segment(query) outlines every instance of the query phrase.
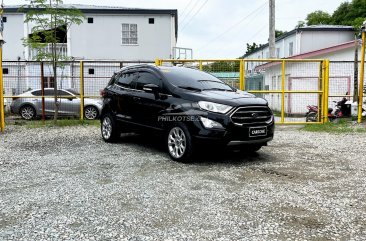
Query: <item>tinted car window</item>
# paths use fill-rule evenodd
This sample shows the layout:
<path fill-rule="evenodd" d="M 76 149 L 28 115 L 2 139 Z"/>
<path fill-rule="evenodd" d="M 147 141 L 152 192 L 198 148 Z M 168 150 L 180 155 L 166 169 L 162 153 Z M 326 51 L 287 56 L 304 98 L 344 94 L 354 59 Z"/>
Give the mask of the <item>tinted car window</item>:
<path fill-rule="evenodd" d="M 34 91 L 33 90 L 32 95 L 37 96 L 42 96 L 42 91 L 40 90 L 36 90 L 38 91 Z"/>
<path fill-rule="evenodd" d="M 233 89 L 229 86 L 219 79 L 205 72 L 193 69 L 181 67 L 173 67 L 171 68 L 161 68 L 163 74 L 168 81 L 174 85 L 178 87 L 189 87 L 204 90 L 216 89 L 220 89 L 232 91 Z"/>
<path fill-rule="evenodd" d="M 44 90 L 45 96 L 54 96 L 54 90 Z"/>
<path fill-rule="evenodd" d="M 71 96 L 71 94 L 67 92 L 60 90 L 58 90 L 58 96 Z"/>
<path fill-rule="evenodd" d="M 134 82 L 136 82 L 135 88 L 138 90 L 143 90 L 143 86 L 147 84 L 154 84 L 161 87 L 161 82 L 159 78 L 153 74 L 148 72 L 140 72 L 138 76 L 138 79 Z"/>
<path fill-rule="evenodd" d="M 117 77 L 117 84 L 123 87 L 130 88 L 131 88 L 131 85 L 132 81 L 136 78 L 137 74 L 134 72 L 129 72 L 127 73 L 122 73 L 118 76 Z"/>

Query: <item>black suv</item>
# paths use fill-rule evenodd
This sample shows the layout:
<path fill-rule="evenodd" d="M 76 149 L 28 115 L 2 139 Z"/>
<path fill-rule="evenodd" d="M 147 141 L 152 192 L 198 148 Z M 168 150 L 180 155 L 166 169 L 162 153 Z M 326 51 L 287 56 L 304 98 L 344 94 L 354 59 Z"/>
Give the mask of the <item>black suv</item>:
<path fill-rule="evenodd" d="M 274 129 L 274 116 L 266 100 L 231 87 L 215 77 L 205 72 L 190 68 L 180 67 L 158 67 L 150 65 L 137 65 L 123 68 L 113 76 L 107 86 L 102 92 L 104 100 L 101 116 L 101 130 L 103 139 L 107 142 L 112 142 L 117 140 L 122 132 L 137 132 L 148 133 L 155 132 L 164 137 L 164 142 L 171 158 L 175 160 L 187 160 L 200 144 L 204 143 L 224 145 L 237 145 L 244 150 L 251 152 L 256 151 L 273 139 Z"/>

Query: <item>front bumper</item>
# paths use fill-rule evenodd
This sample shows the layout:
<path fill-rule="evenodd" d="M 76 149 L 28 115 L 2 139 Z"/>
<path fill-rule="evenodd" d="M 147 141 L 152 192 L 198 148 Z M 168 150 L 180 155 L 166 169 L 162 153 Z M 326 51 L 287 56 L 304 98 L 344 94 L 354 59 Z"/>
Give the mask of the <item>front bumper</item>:
<path fill-rule="evenodd" d="M 223 144 L 236 145 L 242 145 L 261 144 L 265 145 L 265 144 L 273 139 L 274 136 L 275 124 L 273 120 L 271 123 L 256 123 L 239 126 L 231 122 L 230 118 L 225 118 L 224 116 L 224 120 L 220 121 L 224 128 L 222 129 L 207 129 L 203 126 L 201 122 L 195 122 L 194 125 L 193 137 L 196 141 L 205 142 L 218 142 Z M 249 135 L 250 128 L 254 127 L 266 127 L 267 131 L 266 135 L 262 136 L 257 136 L 253 137 Z M 216 118 L 212 120 L 217 120 Z"/>

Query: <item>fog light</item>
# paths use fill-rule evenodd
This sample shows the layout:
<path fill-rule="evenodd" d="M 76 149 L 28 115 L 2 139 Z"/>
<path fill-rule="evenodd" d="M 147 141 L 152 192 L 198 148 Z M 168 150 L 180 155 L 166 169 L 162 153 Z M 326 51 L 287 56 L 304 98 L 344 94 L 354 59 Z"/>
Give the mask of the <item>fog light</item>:
<path fill-rule="evenodd" d="M 217 128 L 221 128 L 222 130 L 223 126 L 221 124 L 217 122 L 204 117 L 200 117 L 200 119 L 204 127 L 208 129 Z"/>

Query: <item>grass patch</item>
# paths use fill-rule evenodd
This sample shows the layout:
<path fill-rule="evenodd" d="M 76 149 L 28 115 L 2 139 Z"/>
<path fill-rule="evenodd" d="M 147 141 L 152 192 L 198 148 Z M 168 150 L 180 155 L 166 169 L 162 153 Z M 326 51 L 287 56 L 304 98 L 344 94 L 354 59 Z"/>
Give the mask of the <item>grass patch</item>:
<path fill-rule="evenodd" d="M 353 122 L 348 122 L 343 120 L 339 120 L 339 122 L 330 122 L 323 124 L 310 124 L 306 125 L 301 129 L 305 131 L 315 132 L 319 132 L 336 133 L 340 134 L 343 133 L 366 133 L 366 126 L 361 124 L 362 125 L 351 123 Z"/>
<path fill-rule="evenodd" d="M 40 120 L 26 121 L 22 121 L 21 123 L 17 122 L 14 124 L 24 126 L 27 128 L 35 128 L 54 127 L 60 127 L 77 126 L 81 125 L 82 126 L 99 126 L 101 121 L 97 120 L 85 120 L 83 121 L 75 119 L 60 119 L 62 120 L 58 120 L 56 124 L 55 124 L 53 120 L 48 120 L 44 121 Z"/>

